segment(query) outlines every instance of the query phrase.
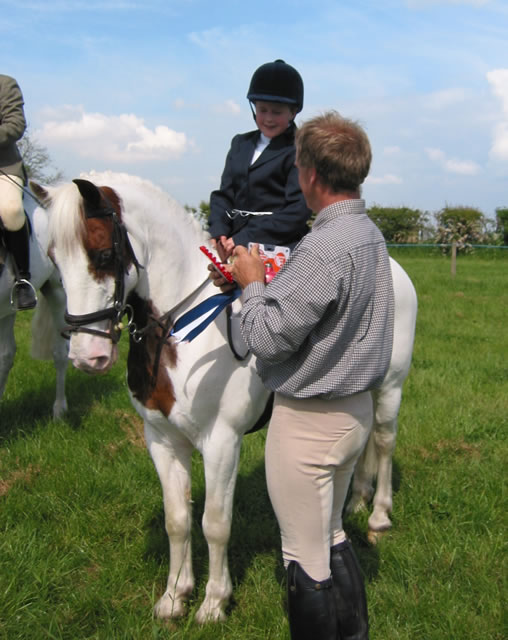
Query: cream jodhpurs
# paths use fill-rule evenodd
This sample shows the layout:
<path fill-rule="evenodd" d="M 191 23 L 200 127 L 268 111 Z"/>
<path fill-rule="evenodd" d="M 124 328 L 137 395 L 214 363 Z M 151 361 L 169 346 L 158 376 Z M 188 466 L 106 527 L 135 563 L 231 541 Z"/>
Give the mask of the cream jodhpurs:
<path fill-rule="evenodd" d="M 22 228 L 25 222 L 25 215 L 23 205 L 23 182 L 22 178 L 12 175 L 7 176 L 0 173 L 0 216 L 5 227 L 9 231 L 17 231 Z"/>
<path fill-rule="evenodd" d="M 317 581 L 326 580 L 330 575 L 330 547 L 346 539 L 342 522 L 342 512 L 348 488 L 356 462 L 366 443 L 373 424 L 373 407 L 370 391 L 345 398 L 326 400 L 320 398 L 296 399 L 275 394 L 274 408 L 267 435 L 265 457 L 268 492 L 280 527 L 283 559 L 286 567 L 292 560 L 297 561 L 310 576 Z"/>

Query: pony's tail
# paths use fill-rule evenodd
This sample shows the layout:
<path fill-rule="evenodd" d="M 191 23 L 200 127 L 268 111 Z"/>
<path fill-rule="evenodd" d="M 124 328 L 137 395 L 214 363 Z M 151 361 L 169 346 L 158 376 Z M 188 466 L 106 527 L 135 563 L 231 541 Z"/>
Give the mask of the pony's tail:
<path fill-rule="evenodd" d="M 56 330 L 49 304 L 44 295 L 39 295 L 36 310 L 32 320 L 32 335 L 31 352 L 32 358 L 39 360 L 49 360 L 53 359 L 53 351 L 55 343 Z"/>

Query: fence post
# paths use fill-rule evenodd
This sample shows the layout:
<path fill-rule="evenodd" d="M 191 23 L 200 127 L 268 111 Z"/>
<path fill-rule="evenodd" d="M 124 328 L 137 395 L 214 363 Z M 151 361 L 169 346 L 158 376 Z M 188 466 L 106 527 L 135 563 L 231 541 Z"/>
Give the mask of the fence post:
<path fill-rule="evenodd" d="M 457 245 L 456 241 L 452 241 L 451 254 L 451 276 L 455 278 L 456 272 L 456 265 L 457 249 Z"/>

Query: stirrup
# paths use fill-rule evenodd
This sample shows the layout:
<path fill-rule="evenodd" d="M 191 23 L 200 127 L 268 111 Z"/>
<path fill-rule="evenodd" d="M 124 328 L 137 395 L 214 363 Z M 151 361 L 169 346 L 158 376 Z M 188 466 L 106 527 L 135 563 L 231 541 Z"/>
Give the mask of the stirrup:
<path fill-rule="evenodd" d="M 28 308 L 33 308 L 37 305 L 38 299 L 35 287 L 33 285 L 30 281 L 24 278 L 21 278 L 17 280 L 16 279 L 11 289 L 10 296 L 10 302 L 11 306 L 15 306 L 15 297 L 16 299 L 15 293 L 16 289 L 23 285 L 28 285 L 31 289 L 34 295 L 34 305 Z"/>

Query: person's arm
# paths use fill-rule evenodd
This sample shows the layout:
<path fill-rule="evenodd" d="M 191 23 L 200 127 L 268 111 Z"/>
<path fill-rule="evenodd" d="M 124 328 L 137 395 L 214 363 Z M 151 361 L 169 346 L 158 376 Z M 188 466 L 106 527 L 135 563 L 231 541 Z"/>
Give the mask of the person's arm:
<path fill-rule="evenodd" d="M 18 141 L 24 134 L 26 127 L 26 123 L 23 106 L 24 102 L 21 91 L 16 81 L 11 78 L 6 77 L 1 80 L 0 93 L 0 147 L 6 147 Z"/>
<path fill-rule="evenodd" d="M 336 303 L 339 293 L 340 283 L 333 279 L 327 267 L 315 252 L 304 250 L 300 247 L 268 286 L 258 281 L 251 281 L 245 288 L 243 294 L 242 321 L 242 331 L 251 352 L 267 363 L 273 364 L 283 362 L 299 349 L 309 334 L 320 321 L 330 304 Z M 233 276 L 237 267 L 235 260 L 233 267 Z"/>

